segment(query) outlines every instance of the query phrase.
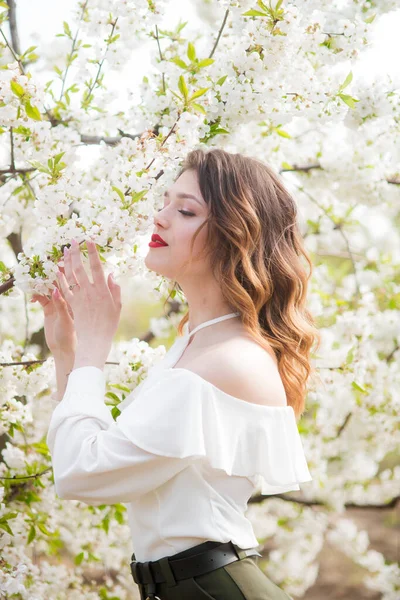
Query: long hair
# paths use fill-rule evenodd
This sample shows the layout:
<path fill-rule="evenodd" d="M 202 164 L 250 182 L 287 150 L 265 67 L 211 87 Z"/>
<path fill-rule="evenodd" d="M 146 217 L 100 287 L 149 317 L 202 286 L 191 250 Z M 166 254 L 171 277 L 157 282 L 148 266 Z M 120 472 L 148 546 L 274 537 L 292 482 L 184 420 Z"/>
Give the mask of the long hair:
<path fill-rule="evenodd" d="M 310 363 L 311 349 L 316 340 L 319 349 L 321 338 L 312 316 L 306 307 L 307 284 L 312 272 L 312 263 L 306 250 L 296 221 L 297 209 L 295 202 L 279 178 L 269 166 L 256 158 L 235 154 L 216 148 L 207 150 L 195 149 L 186 156 L 175 180 L 186 170 L 196 171 L 201 193 L 209 208 L 209 216 L 194 234 L 191 245 L 191 254 L 197 236 L 202 228 L 207 226 L 207 238 L 204 257 L 208 255 L 215 279 L 221 284 L 223 297 L 235 312 L 240 312 L 242 323 L 251 336 L 268 352 L 272 349 L 277 359 L 278 368 L 285 390 L 288 405 L 292 406 L 297 420 L 305 410 L 306 385 L 308 378 L 315 373 Z M 178 324 L 178 334 L 182 336 L 184 324 L 189 321 L 189 310 Z M 309 274 L 305 269 L 301 257 L 309 264 Z"/>

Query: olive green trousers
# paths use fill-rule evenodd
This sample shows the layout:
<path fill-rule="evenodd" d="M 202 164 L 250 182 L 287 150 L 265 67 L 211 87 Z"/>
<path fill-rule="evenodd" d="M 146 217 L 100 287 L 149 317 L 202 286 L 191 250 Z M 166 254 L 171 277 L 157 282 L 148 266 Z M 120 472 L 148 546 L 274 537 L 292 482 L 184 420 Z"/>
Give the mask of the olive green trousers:
<path fill-rule="evenodd" d="M 258 566 L 259 556 L 249 556 L 202 575 L 189 578 L 178 581 L 176 585 L 169 587 L 166 582 L 156 584 L 156 595 L 161 600 L 293 600 L 290 596 L 269 579 Z M 174 559 L 198 553 L 198 546 L 174 555 Z M 140 599 L 146 600 L 145 586 L 139 583 Z"/>

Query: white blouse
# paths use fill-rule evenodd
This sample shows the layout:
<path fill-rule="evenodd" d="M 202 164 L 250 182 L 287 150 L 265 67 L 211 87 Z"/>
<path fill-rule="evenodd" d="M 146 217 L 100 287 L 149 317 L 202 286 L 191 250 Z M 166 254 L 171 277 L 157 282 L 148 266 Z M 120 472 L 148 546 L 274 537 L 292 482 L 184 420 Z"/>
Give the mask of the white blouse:
<path fill-rule="evenodd" d="M 292 406 L 269 406 L 254 404 L 227 394 L 191 370 L 174 367 L 187 346 L 190 336 L 200 329 L 219 321 L 240 315 L 232 313 L 202 323 L 191 332 L 178 337 L 163 359 L 149 370 L 147 378 L 117 406 L 122 413 L 114 420 L 109 409 L 104 403 L 105 379 L 103 371 L 93 365 L 74 369 L 69 376 L 64 396 L 54 410 L 49 424 L 47 443 L 51 453 L 56 493 L 61 498 L 78 500 L 91 505 L 127 503 L 127 513 L 136 560 L 144 562 L 172 555 L 208 540 L 226 542 L 230 540 L 243 549 L 258 546 L 251 522 L 244 516 L 249 498 L 258 488 L 264 496 L 300 489 L 299 483 L 311 480 Z"/>

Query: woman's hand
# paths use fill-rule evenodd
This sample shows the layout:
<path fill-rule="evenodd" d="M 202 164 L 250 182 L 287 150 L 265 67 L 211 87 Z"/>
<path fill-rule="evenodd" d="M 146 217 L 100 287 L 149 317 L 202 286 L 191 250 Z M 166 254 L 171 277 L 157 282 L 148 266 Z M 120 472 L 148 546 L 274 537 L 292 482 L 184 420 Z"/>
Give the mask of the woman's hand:
<path fill-rule="evenodd" d="M 77 340 L 77 347 L 74 367 L 89 365 L 103 367 L 111 348 L 113 338 L 118 326 L 121 308 L 121 287 L 114 282 L 111 273 L 106 281 L 101 262 L 95 244 L 92 240 L 87 240 L 87 245 L 93 283 L 89 279 L 82 262 L 79 246 L 73 239 L 70 250 L 64 249 L 64 271 L 57 274 L 61 290 L 66 301 L 72 310 Z"/>
<path fill-rule="evenodd" d="M 44 329 L 46 342 L 49 349 L 53 356 L 74 357 L 76 349 L 77 342 L 72 311 L 65 300 L 62 296 L 56 282 L 55 283 L 56 287 L 50 297 L 44 295 L 36 294 L 32 295 L 31 302 L 38 301 L 43 308 L 44 314 Z"/>

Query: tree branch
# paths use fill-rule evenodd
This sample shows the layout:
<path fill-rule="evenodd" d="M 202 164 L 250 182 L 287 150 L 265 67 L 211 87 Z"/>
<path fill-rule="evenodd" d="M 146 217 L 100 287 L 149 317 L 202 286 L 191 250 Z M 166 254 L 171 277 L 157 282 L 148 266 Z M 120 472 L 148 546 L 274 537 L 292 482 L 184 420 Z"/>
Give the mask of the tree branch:
<path fill-rule="evenodd" d="M 7 3 L 9 7 L 8 13 L 11 41 L 13 49 L 17 55 L 21 55 L 20 45 L 17 27 L 16 14 L 16 4 L 15 0 L 8 0 Z"/>
<path fill-rule="evenodd" d="M 103 64 L 107 54 L 109 48 L 109 44 L 108 44 L 103 56 L 103 57 L 99 64 L 95 79 L 93 83 L 90 87 L 88 93 L 87 91 L 87 96 L 88 100 L 89 100 L 93 90 L 98 80 L 101 70 Z M 110 23 L 112 24 L 112 29 L 110 34 L 109 39 L 111 39 L 113 35 L 118 19 L 117 17 L 114 22 Z"/>
<path fill-rule="evenodd" d="M 217 38 L 211 52 L 209 56 L 211 59 L 216 49 L 220 39 L 221 35 L 226 23 L 229 12 L 229 9 L 227 9 L 225 13 L 225 15 L 222 24 L 218 33 Z"/>
<path fill-rule="evenodd" d="M 39 473 L 34 474 L 32 475 L 20 476 L 4 477 L 0 477 L 0 480 L 24 480 L 32 478 L 37 478 L 43 475 L 48 472 L 52 471 L 52 468 L 50 467 Z"/>
<path fill-rule="evenodd" d="M 71 59 L 72 59 L 74 53 L 81 22 L 83 18 L 87 6 L 88 0 L 86 0 L 82 8 L 82 11 L 78 22 L 78 26 L 73 41 L 71 51 L 67 58 L 67 64 L 65 72 L 62 80 L 62 84 L 59 101 L 61 101 L 64 91 L 65 84 L 69 68 L 72 63 Z"/>
<path fill-rule="evenodd" d="M 400 499 L 400 496 L 397 496 L 388 502 L 383 504 L 366 504 L 364 505 L 352 503 L 354 502 L 345 503 L 345 508 L 370 509 L 383 509 L 381 510 L 391 509 L 396 507 L 397 503 Z M 291 496 L 287 497 L 286 494 L 274 494 L 272 498 L 278 498 L 288 502 L 295 502 L 302 505 L 307 506 L 313 507 L 318 506 L 325 507 L 327 503 L 315 500 L 308 500 Z M 249 499 L 248 503 L 262 503 L 265 499 L 265 495 L 258 494 L 254 496 Z"/>

